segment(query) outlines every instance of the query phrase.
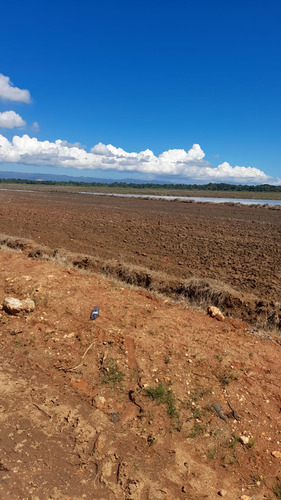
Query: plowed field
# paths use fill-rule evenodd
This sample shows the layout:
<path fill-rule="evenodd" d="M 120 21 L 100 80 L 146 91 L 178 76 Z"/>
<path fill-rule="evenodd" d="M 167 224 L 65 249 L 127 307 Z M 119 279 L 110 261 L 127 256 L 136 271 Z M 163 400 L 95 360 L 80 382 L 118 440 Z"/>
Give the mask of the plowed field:
<path fill-rule="evenodd" d="M 113 259 L 152 270 L 164 272 L 169 277 L 173 276 L 183 279 L 193 277 L 214 279 L 221 283 L 231 285 L 235 290 L 253 294 L 261 299 L 281 301 L 281 209 L 252 206 L 187 203 L 175 201 L 119 198 L 44 191 L 38 192 L 0 191 L 0 232 L 13 236 L 29 238 L 51 248 L 63 248 L 73 252 L 95 256 L 103 260 Z"/>

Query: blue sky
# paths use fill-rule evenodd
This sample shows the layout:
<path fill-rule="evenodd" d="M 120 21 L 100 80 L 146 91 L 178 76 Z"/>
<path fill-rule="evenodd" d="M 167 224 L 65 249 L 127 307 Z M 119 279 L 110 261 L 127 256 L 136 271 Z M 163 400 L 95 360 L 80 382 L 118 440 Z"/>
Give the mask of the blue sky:
<path fill-rule="evenodd" d="M 129 177 L 194 182 L 224 181 L 250 183 L 280 183 L 281 171 L 281 2 L 188 0 L 160 1 L 156 0 L 84 1 L 61 0 L 44 2 L 16 0 L 2 4 L 0 40 L 1 45 L 0 72 L 6 79 L 0 79 L 0 170 L 47 172 L 115 178 Z M 30 93 L 15 96 L 15 88 Z"/>

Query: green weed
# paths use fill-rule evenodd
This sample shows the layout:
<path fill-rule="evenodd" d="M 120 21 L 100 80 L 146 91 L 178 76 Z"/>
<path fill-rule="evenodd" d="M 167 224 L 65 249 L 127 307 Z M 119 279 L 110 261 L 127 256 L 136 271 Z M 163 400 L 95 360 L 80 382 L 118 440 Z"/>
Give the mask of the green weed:
<path fill-rule="evenodd" d="M 202 417 L 200 408 L 197 408 L 193 410 L 193 414 L 194 418 L 200 419 Z"/>
<path fill-rule="evenodd" d="M 208 454 L 208 458 L 210 459 L 214 459 L 217 453 L 217 449 L 215 447 L 214 449 L 209 451 Z"/>
<path fill-rule="evenodd" d="M 223 387 L 224 387 L 230 384 L 230 382 L 234 380 L 238 380 L 239 378 L 239 376 L 238 375 L 231 372 L 225 372 L 219 376 L 219 380 Z"/>
<path fill-rule="evenodd" d="M 204 432 L 204 428 L 200 425 L 197 423 L 196 422 L 191 432 L 187 437 L 190 438 L 194 438 L 200 435 Z"/>
<path fill-rule="evenodd" d="M 156 388 L 150 387 L 149 388 L 145 390 L 146 395 L 150 397 L 151 399 L 156 401 L 159 404 L 166 404 L 167 406 L 167 411 L 170 418 L 174 418 L 177 414 L 177 410 L 175 406 L 175 398 L 172 389 L 167 387 L 160 382 Z"/>
<path fill-rule="evenodd" d="M 235 449 L 236 446 L 239 441 L 239 437 L 238 436 L 234 436 L 230 442 L 228 446 L 233 449 Z"/>
<path fill-rule="evenodd" d="M 249 447 L 247 448 L 253 448 L 253 447 L 255 443 L 255 439 L 253 438 L 254 439 L 250 440 L 247 446 Z"/>
<path fill-rule="evenodd" d="M 113 358 L 109 358 L 107 365 L 104 369 L 104 375 L 102 379 L 102 383 L 107 384 L 109 384 L 115 387 L 117 383 L 121 383 L 124 377 L 124 373 L 120 371 L 117 363 Z"/>
<path fill-rule="evenodd" d="M 278 499 L 281 499 L 281 480 L 278 476 L 277 480 L 277 484 L 273 486 L 273 491 L 275 495 Z"/>
<path fill-rule="evenodd" d="M 191 399 L 195 402 L 196 402 L 200 399 L 203 399 L 205 395 L 212 393 L 212 388 L 202 388 L 202 387 L 193 391 L 191 395 Z"/>

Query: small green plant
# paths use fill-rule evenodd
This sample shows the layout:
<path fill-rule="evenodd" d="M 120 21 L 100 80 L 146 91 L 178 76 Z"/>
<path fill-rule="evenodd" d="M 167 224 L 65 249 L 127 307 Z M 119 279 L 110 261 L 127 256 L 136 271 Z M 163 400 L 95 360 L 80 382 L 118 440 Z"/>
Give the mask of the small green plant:
<path fill-rule="evenodd" d="M 211 393 L 212 393 L 212 388 L 206 388 L 198 387 L 192 392 L 191 397 L 192 401 L 196 402 L 200 399 L 203 399 L 204 397 L 205 396 Z"/>
<path fill-rule="evenodd" d="M 239 441 L 239 437 L 238 436 L 234 436 L 230 442 L 228 446 L 233 449 L 235 449 L 236 446 Z"/>
<path fill-rule="evenodd" d="M 232 456 L 230 460 L 230 464 L 232 464 L 230 465 L 238 463 L 238 459 L 237 455 L 236 450 L 233 450 Z"/>
<path fill-rule="evenodd" d="M 249 449 L 253 448 L 253 447 L 255 443 L 255 438 L 254 438 L 249 441 L 247 446 L 249 447 L 247 448 L 251 448 Z"/>
<path fill-rule="evenodd" d="M 194 408 L 193 414 L 194 418 L 200 419 L 202 417 L 200 408 L 196 408 L 195 410 Z"/>
<path fill-rule="evenodd" d="M 204 428 L 200 425 L 197 423 L 196 422 L 191 432 L 187 437 L 190 438 L 194 438 L 203 433 L 204 432 Z"/>
<path fill-rule="evenodd" d="M 230 384 L 230 382 L 234 380 L 238 380 L 239 376 L 238 375 L 231 372 L 225 372 L 219 376 L 219 380 L 223 387 L 224 387 Z"/>
<path fill-rule="evenodd" d="M 211 386 L 210 388 L 203 389 L 200 394 L 201 399 L 202 398 L 206 395 L 211 394 L 213 390 Z"/>
<path fill-rule="evenodd" d="M 278 476 L 277 481 L 277 485 L 276 483 L 273 487 L 273 491 L 275 495 L 278 499 L 281 499 L 281 480 Z"/>
<path fill-rule="evenodd" d="M 261 484 L 264 480 L 263 476 L 260 474 L 251 474 L 251 480 L 252 480 L 250 484 L 248 485 L 251 487 L 256 487 L 261 485 Z"/>
<path fill-rule="evenodd" d="M 172 389 L 167 387 L 160 382 L 159 382 L 156 388 L 150 387 L 149 388 L 145 390 L 146 395 L 157 402 L 159 404 L 166 404 L 167 406 L 167 411 L 170 418 L 172 418 L 176 416 L 177 415 L 177 411 L 175 405 L 175 398 Z"/>
<path fill-rule="evenodd" d="M 217 453 L 217 449 L 215 447 L 214 449 L 209 451 L 208 454 L 208 458 L 210 459 L 214 459 Z"/>
<path fill-rule="evenodd" d="M 102 379 L 102 383 L 106 384 L 110 384 L 114 386 L 122 381 L 124 377 L 124 373 L 120 371 L 117 363 L 113 358 L 109 358 L 107 365 L 104 369 L 104 375 Z"/>

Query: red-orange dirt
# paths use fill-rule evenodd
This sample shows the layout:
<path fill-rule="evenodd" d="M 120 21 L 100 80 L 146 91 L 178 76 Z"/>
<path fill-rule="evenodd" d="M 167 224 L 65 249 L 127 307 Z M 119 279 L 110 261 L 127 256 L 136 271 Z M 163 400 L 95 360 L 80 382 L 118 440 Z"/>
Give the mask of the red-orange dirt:
<path fill-rule="evenodd" d="M 170 240 L 183 223 L 192 229 L 188 241 L 193 243 L 194 261 L 184 261 L 182 273 L 193 273 L 201 257 L 199 241 L 214 244 L 216 235 L 221 244 L 225 240 L 225 254 L 218 244 L 217 262 L 239 259 L 231 249 L 229 231 L 236 225 L 248 236 L 252 233 L 251 246 L 255 260 L 240 254 L 239 276 L 244 292 L 249 292 L 246 269 L 258 269 L 258 258 L 263 248 L 265 267 L 260 269 L 255 290 L 263 299 L 274 289 L 272 300 L 278 300 L 279 281 L 272 285 L 262 283 L 261 277 L 270 272 L 271 281 L 281 272 L 276 263 L 280 257 L 280 212 L 263 208 L 223 207 L 163 202 L 158 206 L 145 200 L 139 204 L 99 197 L 45 193 L 41 195 L 2 192 L 0 232 L 14 236 L 36 240 L 19 253 L 2 246 L 0 254 L 0 304 L 8 296 L 34 299 L 36 307 L 34 312 L 12 316 L 1 310 L 0 325 L 1 358 L 0 381 L 1 402 L 0 411 L 0 498 L 14 500 L 77 499 L 126 500 L 214 499 L 223 496 L 227 499 L 251 498 L 256 500 L 280 498 L 281 480 L 281 442 L 280 337 L 252 329 L 249 324 L 227 317 L 223 323 L 170 298 L 164 298 L 88 271 L 81 271 L 56 262 L 31 258 L 40 242 L 49 247 L 96 255 L 100 258 L 121 258 L 122 231 L 126 232 L 129 245 L 123 260 L 180 276 L 179 268 L 175 264 L 179 250 Z M 163 262 L 161 234 L 157 220 L 166 225 L 167 261 Z M 232 271 L 227 279 L 226 267 L 218 267 L 219 278 L 234 286 Z M 94 322 L 89 319 L 94 305 L 100 306 L 100 315 Z M 199 273 L 211 273 L 208 250 L 205 271 L 202 263 Z M 211 406 L 219 402 L 223 418 Z M 247 243 L 241 238 L 240 244 L 245 250 Z M 263 222 L 264 233 L 257 232 Z M 193 250 L 188 245 L 185 256 Z M 232 230 L 232 241 L 238 246 Z M 273 252 L 274 230 L 276 246 Z"/>

